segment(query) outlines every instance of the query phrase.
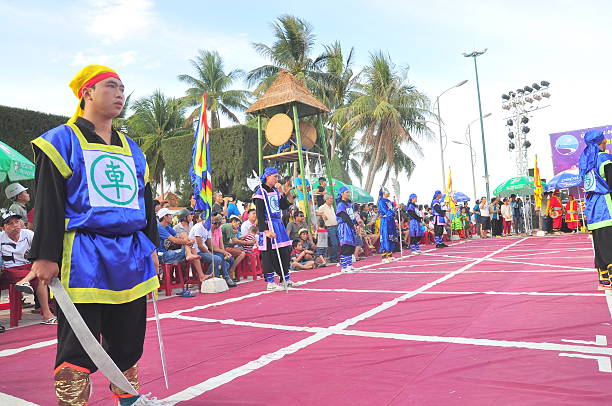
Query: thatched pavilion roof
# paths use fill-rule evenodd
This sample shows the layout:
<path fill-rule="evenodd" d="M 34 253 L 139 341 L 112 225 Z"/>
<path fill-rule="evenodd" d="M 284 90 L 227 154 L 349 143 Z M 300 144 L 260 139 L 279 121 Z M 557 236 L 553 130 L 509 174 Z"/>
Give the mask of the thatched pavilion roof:
<path fill-rule="evenodd" d="M 246 110 L 247 113 L 258 113 L 270 116 L 279 113 L 286 113 L 292 115 L 289 110 L 291 103 L 297 103 L 298 111 L 298 116 L 301 117 L 330 111 L 327 107 L 313 96 L 311 92 L 307 89 L 289 72 L 281 70 L 272 84 L 257 101 Z"/>

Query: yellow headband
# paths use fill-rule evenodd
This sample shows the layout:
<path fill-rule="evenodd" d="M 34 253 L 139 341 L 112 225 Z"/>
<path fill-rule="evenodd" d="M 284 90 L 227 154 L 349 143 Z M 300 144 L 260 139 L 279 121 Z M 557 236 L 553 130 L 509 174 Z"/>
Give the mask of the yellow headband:
<path fill-rule="evenodd" d="M 118 74 L 111 68 L 101 65 L 88 65 L 80 70 L 73 78 L 68 86 L 72 89 L 73 93 L 79 100 L 76 111 L 72 117 L 68 120 L 68 124 L 74 123 L 79 116 L 82 116 L 83 112 L 80 106 L 82 97 L 82 92 L 83 88 L 92 86 L 96 83 L 109 77 L 114 77 L 119 78 Z"/>

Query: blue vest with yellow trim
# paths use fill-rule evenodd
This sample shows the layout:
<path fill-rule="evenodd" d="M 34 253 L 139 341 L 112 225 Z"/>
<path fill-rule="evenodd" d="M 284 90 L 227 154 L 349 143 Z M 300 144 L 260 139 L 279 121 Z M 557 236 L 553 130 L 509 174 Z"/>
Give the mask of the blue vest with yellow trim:
<path fill-rule="evenodd" d="M 145 156 L 136 144 L 121 133 L 121 146 L 88 143 L 77 126 L 73 124 L 59 126 L 32 141 L 54 164 L 66 180 L 66 196 L 65 209 L 66 221 L 60 279 L 74 303 L 109 303 L 114 304 L 130 302 L 158 288 L 159 283 L 151 255 L 156 247 L 141 230 L 147 225 L 144 195 L 148 172 Z"/>
<path fill-rule="evenodd" d="M 586 207 L 585 214 L 587 218 L 587 226 L 589 230 L 597 229 L 609 226 L 612 226 L 612 202 L 610 194 L 612 191 L 608 186 L 605 176 L 604 168 L 606 164 L 612 163 L 612 155 L 606 152 L 599 152 L 597 158 L 597 168 L 588 172 L 584 175 L 584 188 L 587 192 L 586 197 Z"/>

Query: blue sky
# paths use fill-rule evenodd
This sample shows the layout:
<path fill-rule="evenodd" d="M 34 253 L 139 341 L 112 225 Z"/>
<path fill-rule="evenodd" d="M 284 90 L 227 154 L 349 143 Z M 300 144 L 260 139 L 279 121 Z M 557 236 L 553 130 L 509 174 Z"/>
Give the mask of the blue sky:
<path fill-rule="evenodd" d="M 251 47 L 252 42 L 271 43 L 270 23 L 281 14 L 292 14 L 311 22 L 317 37 L 319 54 L 322 45 L 339 40 L 345 49 L 355 46 L 357 67 L 366 65 L 370 51 L 384 50 L 398 66 L 409 66 L 409 81 L 433 99 L 444 90 L 466 78 L 467 84 L 449 92 L 441 98 L 441 113 L 449 140 L 463 141 L 467 124 L 478 117 L 473 63 L 460 53 L 488 47 L 488 52 L 478 59 L 484 113 L 493 113 L 484 123 L 492 188 L 515 173 L 514 157 L 507 151 L 506 111 L 501 109 L 501 93 L 542 80 L 551 81 L 550 107 L 534 114 L 530 122 L 530 163 L 534 153 L 538 153 L 544 178 L 552 176 L 548 133 L 610 124 L 607 96 L 611 89 L 609 44 L 612 32 L 607 17 L 612 13 L 612 6 L 604 1 L 428 1 L 312 1 L 294 4 L 267 1 L 218 3 L 195 1 L 176 2 L 140 0 L 29 1 L 25 2 L 0 0 L 0 32 L 4 57 L 0 79 L 0 104 L 66 115 L 72 114 L 76 103 L 66 84 L 81 66 L 90 63 L 108 64 L 117 70 L 134 97 L 146 96 L 158 87 L 170 96 L 181 96 L 186 88 L 175 77 L 182 73 L 191 73 L 189 61 L 199 49 L 216 50 L 223 56 L 227 69 L 240 68 L 247 71 L 266 62 Z M 439 150 L 435 139 L 423 142 L 425 158 L 415 157 L 417 169 L 410 180 L 400 179 L 402 201 L 414 190 L 425 203 L 440 182 Z M 452 166 L 455 189 L 471 194 L 471 175 L 467 148 L 449 142 L 445 151 L 446 164 Z M 478 194 L 485 193 L 482 178 L 482 153 L 479 128 L 476 124 L 472 129 L 476 151 Z"/>

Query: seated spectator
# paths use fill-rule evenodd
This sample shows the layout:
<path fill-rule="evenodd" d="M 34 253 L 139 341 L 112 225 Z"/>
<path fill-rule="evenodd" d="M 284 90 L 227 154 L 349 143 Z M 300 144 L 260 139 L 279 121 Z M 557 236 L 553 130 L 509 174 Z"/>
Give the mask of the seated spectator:
<path fill-rule="evenodd" d="M 179 212 L 177 216 L 178 218 L 178 222 L 173 228 L 177 233 L 178 235 L 183 234 L 188 236 L 193 225 L 193 216 L 189 210 L 184 209 Z"/>
<path fill-rule="evenodd" d="M 27 216 L 28 214 L 27 204 L 30 200 L 30 196 L 27 191 L 28 189 L 18 183 L 12 183 L 5 188 L 5 194 L 8 199 L 12 201 L 12 203 L 8 210 L 20 216 L 26 228 L 30 228 Z"/>
<path fill-rule="evenodd" d="M 160 239 L 160 243 L 157 249 L 160 264 L 174 264 L 186 261 L 192 264 L 201 280 L 206 278 L 202 270 L 200 262 L 200 257 L 193 249 L 194 240 L 190 239 L 187 234 L 183 233 L 179 234 L 170 226 L 172 219 L 172 215 L 167 208 L 162 208 L 157 212 L 158 222 L 158 231 Z"/>
<path fill-rule="evenodd" d="M 242 238 L 246 244 L 243 244 L 243 249 L 245 253 L 250 253 L 254 252 L 254 248 L 257 247 L 259 228 L 255 225 L 250 228 L 248 233 L 243 236 Z"/>
<path fill-rule="evenodd" d="M 214 255 L 221 260 L 221 272 L 229 287 L 233 287 L 237 286 L 230 276 L 229 270 L 234 261 L 232 255 L 227 251 L 225 249 L 223 242 L 223 235 L 221 229 L 222 218 L 219 214 L 211 218 L 211 241 Z"/>
<path fill-rule="evenodd" d="M 201 218 L 201 213 L 197 213 L 194 217 L 195 225 L 190 229 L 189 239 L 194 240 L 193 249 L 200 257 L 202 261 L 206 262 L 209 266 L 209 271 L 204 275 L 200 276 L 200 280 L 202 281 L 212 276 L 219 276 L 221 271 L 221 262 L 223 261 L 213 254 L 212 244 L 209 230 L 206 229 L 204 223 Z"/>
<path fill-rule="evenodd" d="M 300 240 L 293 240 L 292 244 L 291 259 L 291 268 L 303 270 L 308 269 L 313 269 L 315 266 L 315 262 L 312 260 L 306 260 L 304 256 L 308 253 L 303 248 Z"/>
<path fill-rule="evenodd" d="M 229 222 L 222 225 L 221 227 L 224 249 L 231 254 L 233 258 L 233 262 L 229 270 L 230 275 L 235 281 L 235 270 L 240 263 L 241 263 L 245 256 L 242 246 L 245 241 L 238 237 L 238 231 L 241 225 L 241 221 L 239 216 L 233 215 L 229 218 Z"/>
<path fill-rule="evenodd" d="M 433 242 L 435 234 L 434 230 L 434 226 L 429 217 L 425 217 L 423 221 L 424 221 L 424 232 L 428 234 L 428 243 L 429 241 Z"/>
<path fill-rule="evenodd" d="M 225 218 L 227 217 L 228 207 L 228 200 L 224 198 L 222 193 L 216 192 L 213 196 L 213 205 L 211 210 L 213 215 L 220 215 Z"/>
<path fill-rule="evenodd" d="M 257 223 L 257 216 L 255 208 L 253 208 L 248 210 L 247 214 L 247 218 L 242 224 L 240 230 L 240 236 L 242 236 L 248 234 L 251 227 L 255 226 Z"/>
<path fill-rule="evenodd" d="M 50 310 L 49 303 L 49 295 L 47 286 L 42 283 L 38 283 L 35 292 L 30 282 L 35 279 L 35 275 L 31 270 L 31 264 L 26 257 L 31 247 L 31 244 L 34 234 L 31 230 L 23 229 L 23 224 L 21 216 L 11 211 L 5 211 L 0 218 L 0 223 L 3 231 L 0 235 L 0 268 L 1 278 L 9 283 L 15 283 L 15 288 L 19 291 L 23 293 L 35 294 L 39 302 L 43 320 L 41 324 L 53 325 L 57 325 L 57 319 Z"/>
<path fill-rule="evenodd" d="M 291 240 L 299 239 L 299 230 L 304 228 L 308 230 L 308 226 L 305 220 L 304 212 L 298 211 L 296 214 L 294 219 L 288 222 L 286 230 L 288 235 Z"/>
<path fill-rule="evenodd" d="M 309 233 L 307 229 L 300 229 L 299 232 L 299 240 L 303 249 L 305 253 L 304 260 L 314 260 L 316 265 L 325 266 L 327 263 L 323 255 L 316 255 L 317 248 L 313 242 Z"/>
<path fill-rule="evenodd" d="M 241 216 L 243 223 L 247 220 L 248 216 L 248 212 L 250 211 L 251 207 L 251 203 L 249 202 L 244 202 L 243 205 L 243 212 Z M 244 234 L 246 234 L 245 232 Z"/>

